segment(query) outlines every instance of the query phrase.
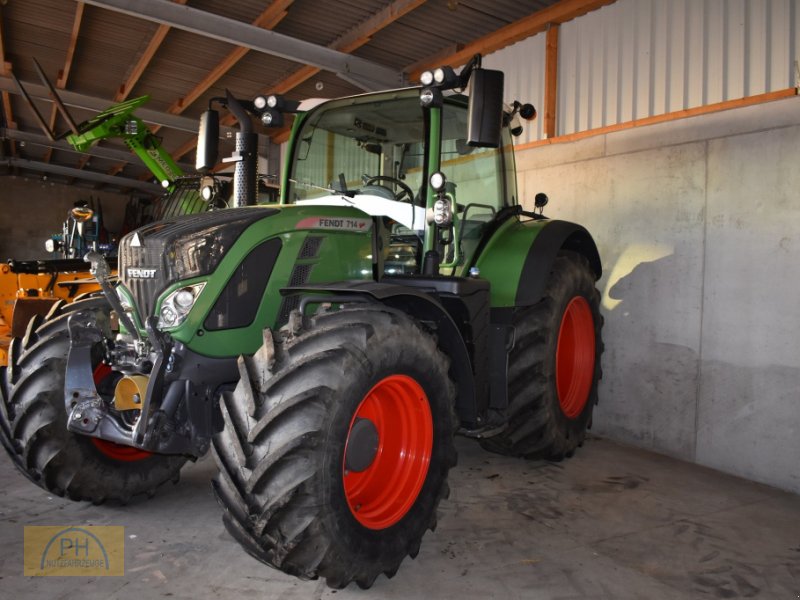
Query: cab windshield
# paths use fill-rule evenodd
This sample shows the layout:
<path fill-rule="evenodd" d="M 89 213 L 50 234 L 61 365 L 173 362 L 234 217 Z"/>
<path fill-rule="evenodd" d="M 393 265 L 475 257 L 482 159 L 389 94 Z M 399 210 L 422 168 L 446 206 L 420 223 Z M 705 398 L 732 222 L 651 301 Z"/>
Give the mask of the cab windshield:
<path fill-rule="evenodd" d="M 425 150 L 429 126 L 416 89 L 386 95 L 356 97 L 323 105 L 307 119 L 299 133 L 286 199 L 290 203 L 321 198 L 334 194 L 370 194 L 387 199 L 425 206 L 427 181 Z M 467 144 L 467 104 L 465 96 L 447 98 L 442 112 L 441 167 L 451 185 L 454 198 L 460 207 L 471 205 L 470 218 L 483 213 L 485 219 L 514 200 L 513 158 L 504 155 L 503 148 L 510 149 L 507 131 L 504 127 L 504 143 L 500 149 L 474 148 Z"/>

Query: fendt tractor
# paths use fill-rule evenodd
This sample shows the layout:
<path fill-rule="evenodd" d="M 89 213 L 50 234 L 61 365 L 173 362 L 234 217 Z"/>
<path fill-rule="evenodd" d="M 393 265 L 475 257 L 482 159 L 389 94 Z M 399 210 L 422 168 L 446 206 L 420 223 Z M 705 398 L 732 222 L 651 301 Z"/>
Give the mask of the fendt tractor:
<path fill-rule="evenodd" d="M 478 55 L 458 73 L 447 67 L 424 73 L 420 86 L 323 101 L 292 102 L 274 95 L 241 102 L 229 94 L 225 105 L 239 120 L 234 184 L 242 205 L 252 199 L 256 176 L 246 140 L 254 135 L 251 119 L 273 127 L 295 114 L 282 177 L 280 202 L 170 218 L 137 229 L 120 240 L 118 284 L 113 284 L 100 254 L 86 255 L 103 293 L 55 307 L 43 322 L 12 344 L 0 417 L 4 442 L 16 466 L 42 489 L 75 500 L 126 502 L 178 477 L 183 464 L 212 450 L 220 470 L 212 483 L 227 529 L 249 553 L 270 566 L 304 579 L 324 578 L 331 587 L 371 586 L 381 572 L 392 578 L 406 555 L 416 556 L 425 531 L 436 527 L 438 503 L 448 495 L 448 471 L 456 464 L 455 433 L 474 438 L 489 450 L 509 455 L 560 460 L 582 444 L 597 398 L 602 342 L 597 281 L 602 267 L 594 241 L 583 226 L 542 216 L 543 196 L 531 212 L 519 205 L 511 136 L 534 111 L 531 105 L 503 104 L 503 72 L 482 69 Z M 201 116 L 198 168 L 215 165 L 219 112 L 210 108 Z"/>

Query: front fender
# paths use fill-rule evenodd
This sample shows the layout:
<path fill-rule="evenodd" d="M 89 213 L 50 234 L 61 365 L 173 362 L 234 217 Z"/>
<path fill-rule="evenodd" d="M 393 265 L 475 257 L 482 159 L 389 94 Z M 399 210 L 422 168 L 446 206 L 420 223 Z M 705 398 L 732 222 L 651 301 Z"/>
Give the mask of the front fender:
<path fill-rule="evenodd" d="M 458 327 L 451 316 L 437 298 L 422 288 L 410 285 L 411 281 L 408 279 L 403 282 L 346 281 L 333 284 L 319 284 L 284 288 L 281 293 L 311 295 L 319 302 L 319 298 L 314 295 L 321 293 L 338 295 L 342 297 L 357 295 L 386 305 L 406 313 L 418 321 L 430 324 L 435 330 L 438 345 L 450 359 L 451 376 L 457 387 L 456 412 L 462 424 L 469 428 L 475 428 L 483 414 L 487 400 L 485 393 L 481 394 L 476 388 L 475 379 L 471 367 L 470 354 Z"/>

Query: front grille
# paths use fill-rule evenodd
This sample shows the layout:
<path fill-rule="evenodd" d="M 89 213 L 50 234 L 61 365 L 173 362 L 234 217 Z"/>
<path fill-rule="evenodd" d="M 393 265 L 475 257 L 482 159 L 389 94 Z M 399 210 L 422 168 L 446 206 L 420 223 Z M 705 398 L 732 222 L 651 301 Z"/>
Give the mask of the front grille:
<path fill-rule="evenodd" d="M 147 245 L 131 246 L 129 239 L 124 239 L 119 250 L 119 275 L 133 297 L 138 313 L 143 319 L 152 314 L 156 297 L 168 284 L 168 275 L 162 261 L 167 240 L 148 240 Z M 146 269 L 155 269 L 154 278 L 133 277 L 129 274 L 133 268 Z"/>
<path fill-rule="evenodd" d="M 300 286 L 308 282 L 314 266 L 314 264 L 298 264 L 293 268 L 289 283 L 289 287 Z M 299 306 L 300 297 L 296 294 L 284 298 L 281 304 L 278 321 L 279 325 L 286 323 L 291 312 Z"/>
<path fill-rule="evenodd" d="M 215 270 L 221 260 L 247 227 L 259 220 L 277 213 L 275 209 L 248 207 L 178 217 L 150 224 L 128 234 L 121 240 L 119 252 L 119 274 L 121 280 L 131 293 L 138 312 L 144 319 L 153 314 L 157 297 L 173 282 L 209 274 Z"/>
<path fill-rule="evenodd" d="M 321 236 L 308 236 L 305 241 L 298 255 L 298 260 L 309 259 L 316 258 L 324 238 Z"/>

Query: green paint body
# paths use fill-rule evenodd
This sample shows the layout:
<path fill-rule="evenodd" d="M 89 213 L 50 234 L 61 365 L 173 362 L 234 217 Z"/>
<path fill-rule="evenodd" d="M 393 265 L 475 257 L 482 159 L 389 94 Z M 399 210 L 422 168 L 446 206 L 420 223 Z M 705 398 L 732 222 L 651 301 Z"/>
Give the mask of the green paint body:
<path fill-rule="evenodd" d="M 164 297 L 181 287 L 202 282 L 206 284 L 185 322 L 175 329 L 169 330 L 173 338 L 184 343 L 193 351 L 206 356 L 222 357 L 253 353 L 261 346 L 263 328 L 276 326 L 283 297 L 280 290 L 288 286 L 295 265 L 307 265 L 311 270 L 308 283 L 327 283 L 346 280 L 369 279 L 373 278 L 371 227 L 360 231 L 344 231 L 322 227 L 298 228 L 304 220 L 320 218 L 332 220 L 351 219 L 364 220 L 364 214 L 354 208 L 338 207 L 289 205 L 284 206 L 266 205 L 265 208 L 277 208 L 281 211 L 255 223 L 245 230 L 211 275 L 177 282 L 161 293 L 155 310 L 158 315 Z M 216 300 L 227 283 L 230 275 L 255 247 L 272 238 L 280 238 L 282 246 L 254 320 L 248 327 L 213 331 L 205 330 L 204 323 Z M 299 259 L 298 255 L 309 234 L 323 238 L 317 257 L 312 259 Z"/>
<path fill-rule="evenodd" d="M 291 162 L 305 121 L 313 111 L 297 115 L 285 155 L 287 159 L 283 167 L 280 204 L 262 205 L 279 211 L 249 226 L 227 252 L 213 273 L 206 276 L 175 282 L 160 293 L 155 306 L 155 314 L 159 314 L 164 298 L 181 287 L 202 282 L 206 284 L 186 319 L 180 326 L 167 329 L 171 336 L 198 354 L 213 357 L 230 357 L 256 352 L 262 343 L 263 328 L 279 326 L 280 308 L 284 297 L 280 291 L 289 285 L 295 266 L 306 265 L 312 269 L 306 283 L 315 284 L 374 279 L 372 226 L 361 231 L 308 227 L 309 218 L 372 219 L 353 207 L 299 205 L 289 204 L 288 191 L 293 171 Z M 514 307 L 524 264 L 538 235 L 549 224 L 547 220 L 522 221 L 516 216 L 505 220 L 488 239 L 472 245 L 442 270 L 442 274 L 467 277 L 471 266 L 479 268 L 481 278 L 487 280 L 491 287 L 490 299 L 492 308 Z M 203 324 L 232 274 L 253 249 L 268 240 L 276 238 L 281 240 L 281 249 L 253 321 L 249 326 L 224 330 L 208 331 Z M 429 174 L 442 167 L 442 112 L 446 107 L 430 109 L 430 129 L 425 140 Z M 309 235 L 325 238 L 315 259 L 300 259 L 298 255 Z M 422 248 L 424 252 L 433 248 L 437 228 L 426 225 Z M 431 208 L 436 199 L 428 184 L 426 199 L 426 208 Z M 377 97 L 388 99 L 407 97 L 407 93 L 389 92 Z M 461 223 L 455 218 L 456 236 Z M 510 148 L 506 148 L 509 157 L 513 154 Z M 506 145 L 511 139 L 505 135 Z"/>

